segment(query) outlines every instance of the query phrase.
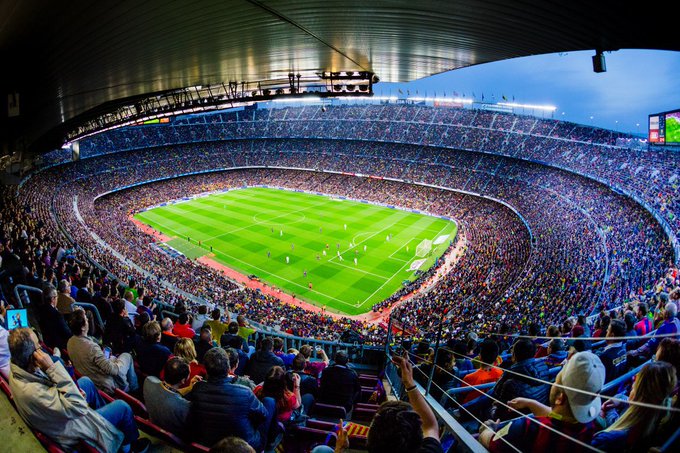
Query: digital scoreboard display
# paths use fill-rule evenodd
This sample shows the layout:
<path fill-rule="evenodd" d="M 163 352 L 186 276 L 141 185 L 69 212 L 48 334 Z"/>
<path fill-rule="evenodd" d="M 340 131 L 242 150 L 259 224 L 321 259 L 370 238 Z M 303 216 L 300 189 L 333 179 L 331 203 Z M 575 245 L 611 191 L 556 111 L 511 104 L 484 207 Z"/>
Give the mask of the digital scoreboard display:
<path fill-rule="evenodd" d="M 648 139 L 650 144 L 657 144 L 680 145 L 680 110 L 676 110 L 667 112 L 649 115 L 648 130 Z"/>

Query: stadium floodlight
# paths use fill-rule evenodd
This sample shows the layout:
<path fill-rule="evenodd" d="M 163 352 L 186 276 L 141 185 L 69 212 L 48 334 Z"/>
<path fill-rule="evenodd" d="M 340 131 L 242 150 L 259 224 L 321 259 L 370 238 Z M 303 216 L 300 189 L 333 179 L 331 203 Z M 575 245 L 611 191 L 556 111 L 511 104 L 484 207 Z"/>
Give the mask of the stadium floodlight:
<path fill-rule="evenodd" d="M 497 105 L 508 107 L 517 108 L 523 108 L 528 109 L 541 110 L 553 112 L 558 108 L 550 105 L 533 105 L 529 104 L 509 103 L 498 103 Z"/>

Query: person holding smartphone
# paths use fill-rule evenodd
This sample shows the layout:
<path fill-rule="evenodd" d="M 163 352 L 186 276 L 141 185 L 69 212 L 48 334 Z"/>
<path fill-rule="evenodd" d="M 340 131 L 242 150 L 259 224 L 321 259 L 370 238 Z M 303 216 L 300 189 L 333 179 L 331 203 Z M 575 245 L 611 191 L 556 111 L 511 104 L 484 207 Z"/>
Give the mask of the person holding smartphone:
<path fill-rule="evenodd" d="M 50 356 L 41 350 L 37 337 L 31 329 L 23 328 L 11 331 L 8 340 L 11 356 L 11 372 L 10 385 L 18 413 L 31 427 L 41 432 L 65 449 L 75 448 L 82 440 L 92 445 L 100 452 L 117 452 L 122 446 L 129 445 L 129 451 L 136 453 L 147 451 L 150 444 L 148 439 L 140 438 L 132 410 L 128 404 L 119 400 L 105 405 L 93 383 L 88 377 L 79 378 L 77 387 L 60 362 L 54 362 Z"/>

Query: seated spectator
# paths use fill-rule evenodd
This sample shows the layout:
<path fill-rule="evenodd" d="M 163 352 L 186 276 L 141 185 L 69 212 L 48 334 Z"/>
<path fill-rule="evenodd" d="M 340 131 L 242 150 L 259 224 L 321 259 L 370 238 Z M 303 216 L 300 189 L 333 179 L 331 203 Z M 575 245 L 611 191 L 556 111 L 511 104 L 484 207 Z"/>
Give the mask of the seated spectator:
<path fill-rule="evenodd" d="M 207 375 L 205 367 L 196 361 L 196 352 L 194 344 L 192 340 L 188 338 L 180 338 L 175 346 L 174 355 L 183 359 L 189 364 L 190 370 L 190 375 L 187 384 L 192 381 L 195 376 L 200 376 L 203 380 Z"/>
<path fill-rule="evenodd" d="M 261 403 L 251 390 L 243 386 L 229 383 L 229 364 L 227 352 L 220 348 L 212 348 L 205 354 L 204 361 L 207 372 L 207 380 L 196 383 L 187 397 L 191 403 L 189 418 L 192 440 L 204 445 L 212 445 L 227 436 L 236 436 L 245 440 L 257 451 L 262 451 L 265 446 L 271 421 L 275 413 L 275 401 L 267 397 Z"/>
<path fill-rule="evenodd" d="M 97 308 L 99 312 L 103 322 L 106 324 L 112 316 L 113 312 L 111 304 L 109 288 L 108 286 L 104 285 L 100 290 L 95 293 L 93 297 L 92 302 Z"/>
<path fill-rule="evenodd" d="M 626 353 L 626 347 L 624 342 L 620 340 L 606 340 L 607 345 L 602 351 L 597 354 L 605 367 L 606 373 L 606 377 L 605 382 L 609 382 L 623 374 L 627 370 Z M 625 336 L 625 322 L 615 319 L 610 322 L 607 334 L 607 338 L 620 338 Z"/>
<path fill-rule="evenodd" d="M 145 405 L 148 411 L 151 421 L 162 428 L 182 438 L 188 438 L 188 418 L 190 406 L 190 402 L 183 397 L 192 390 L 195 383 L 201 380 L 201 376 L 190 379 L 189 364 L 181 357 L 172 357 L 165 365 L 163 369 L 163 380 L 151 375 L 145 380 L 143 391 Z"/>
<path fill-rule="evenodd" d="M 175 324 L 172 332 L 179 338 L 185 338 L 192 339 L 196 336 L 196 332 L 191 328 L 190 323 L 190 315 L 186 312 L 179 315 L 177 324 Z"/>
<path fill-rule="evenodd" d="M 314 376 L 305 372 L 306 360 L 302 354 L 297 354 L 292 364 L 292 371 L 300 376 L 300 394 L 302 399 L 301 402 L 305 408 L 305 412 L 308 413 L 318 394 L 318 379 Z M 292 390 L 292 383 L 289 383 L 289 390 Z"/>
<path fill-rule="evenodd" d="M 205 322 L 205 325 L 209 325 L 211 328 L 212 336 L 212 340 L 219 344 L 220 340 L 222 336 L 228 329 L 228 324 L 222 322 L 221 317 L 222 319 L 221 310 L 218 308 L 214 308 L 211 313 L 212 319 Z M 229 314 L 227 311 L 227 319 L 229 318 Z"/>
<path fill-rule="evenodd" d="M 549 341 L 544 341 L 541 345 L 537 346 L 537 351 L 534 358 L 540 358 L 544 357 L 548 355 L 548 347 L 551 340 L 547 340 Z M 560 332 L 557 326 L 552 325 L 547 328 L 546 336 L 550 338 L 555 338 L 560 337 Z"/>
<path fill-rule="evenodd" d="M 480 346 L 480 355 L 479 353 L 481 367 L 475 372 L 467 374 L 463 379 L 463 386 L 474 386 L 496 382 L 502 377 L 503 371 L 499 368 L 492 365 L 495 363 L 499 353 L 498 346 L 496 342 L 490 339 L 485 339 Z M 475 390 L 468 393 L 461 402 L 463 404 L 473 400 L 482 395 L 480 391 Z"/>
<path fill-rule="evenodd" d="M 301 406 L 300 383 L 300 376 L 295 373 L 292 374 L 293 391 L 290 391 L 287 386 L 287 376 L 285 370 L 279 366 L 274 366 L 269 371 L 263 383 L 257 386 L 254 390 L 255 395 L 261 400 L 266 397 L 274 398 L 276 406 L 276 419 L 280 422 L 285 424 L 290 421 L 293 411 Z"/>
<path fill-rule="evenodd" d="M 662 418 L 666 415 L 665 411 L 633 404 L 636 402 L 659 406 L 668 406 L 673 392 L 677 383 L 677 378 L 675 370 L 671 365 L 665 362 L 654 362 L 644 366 L 637 376 L 630 393 L 628 409 L 610 426 L 593 437 L 591 445 L 603 451 L 646 451 L 658 444 L 659 440 L 654 434 L 659 427 Z M 602 407 L 605 411 L 610 400 Z"/>
<path fill-rule="evenodd" d="M 299 352 L 306 358 L 306 364 L 305 371 L 310 374 L 318 378 L 323 370 L 327 367 L 330 361 L 324 349 L 320 347 L 314 348 L 311 346 L 306 344 L 301 346 Z M 315 352 L 317 358 L 313 359 L 311 355 Z"/>
<path fill-rule="evenodd" d="M 655 357 L 657 361 L 663 361 L 669 363 L 674 367 L 679 378 L 680 378 L 680 339 L 668 338 L 664 338 L 659 345 Z"/>
<path fill-rule="evenodd" d="M 450 348 L 453 352 L 454 360 L 453 374 L 458 378 L 462 378 L 471 372 L 475 372 L 475 369 L 470 358 L 466 356 L 467 351 L 467 347 L 465 343 L 461 341 L 454 341 Z M 451 382 L 454 387 L 458 387 L 461 381 L 455 378 Z"/>
<path fill-rule="evenodd" d="M 162 334 L 161 339 L 161 343 L 170 350 L 173 351 L 179 337 L 173 333 L 174 325 L 173 321 L 168 316 L 161 321 Z"/>
<path fill-rule="evenodd" d="M 66 349 L 68 341 L 72 334 L 62 314 L 57 310 L 58 294 L 55 288 L 50 286 L 45 288 L 43 292 L 43 303 L 39 309 L 39 322 L 40 330 L 44 343 L 50 348 L 58 347 L 60 349 Z"/>
<path fill-rule="evenodd" d="M 629 352 L 629 356 L 634 356 L 634 362 L 638 363 L 645 360 L 655 353 L 657 347 L 661 340 L 659 336 L 662 335 L 676 334 L 680 333 L 680 322 L 677 318 L 677 307 L 674 302 L 667 303 L 663 312 L 663 318 L 664 320 L 660 327 L 656 330 L 655 336 L 647 341 L 644 345 L 633 351 Z"/>
<path fill-rule="evenodd" d="M 260 344 L 260 349 L 255 352 L 249 359 L 246 369 L 246 374 L 256 383 L 262 383 L 269 371 L 273 366 L 279 366 L 283 367 L 283 361 L 273 354 L 273 342 L 271 338 L 264 338 Z"/>
<path fill-rule="evenodd" d="M 242 350 L 231 348 L 226 348 L 225 350 L 228 355 L 230 366 L 229 378 L 232 378 L 232 383 L 245 386 L 252 390 L 255 389 L 256 385 L 248 376 L 243 376 L 239 371 L 241 360 L 243 357 L 247 362 L 248 358 Z"/>
<path fill-rule="evenodd" d="M 102 451 L 115 452 L 124 445 L 130 445 L 133 452 L 145 452 L 150 444 L 149 439 L 140 439 L 132 411 L 128 404 L 122 401 L 117 401 L 104 405 L 92 381 L 85 377 L 78 380 L 79 390 L 61 363 L 56 363 L 40 349 L 36 335 L 31 329 L 24 328 L 13 330 L 9 336 L 9 346 L 11 354 L 11 375 L 9 383 L 17 410 L 29 426 L 40 431 L 62 447 L 67 449 L 76 448 L 80 441 L 85 441 Z"/>
<path fill-rule="evenodd" d="M 198 339 L 194 340 L 194 343 L 197 355 L 197 360 L 199 363 L 203 363 L 203 358 L 206 352 L 217 345 L 212 341 L 212 334 L 211 329 L 209 325 L 204 325 L 200 330 Z"/>
<path fill-rule="evenodd" d="M 137 315 L 137 311 L 136 296 L 129 290 L 124 293 L 123 298 L 124 303 L 128 313 L 128 315 L 133 321 Z"/>
<path fill-rule="evenodd" d="M 652 320 L 649 318 L 648 313 L 649 309 L 647 303 L 643 302 L 639 302 L 637 308 L 637 318 L 639 321 L 635 324 L 634 328 L 638 336 L 644 336 L 651 332 L 653 328 Z"/>
<path fill-rule="evenodd" d="M 273 351 L 276 356 L 282 359 L 283 363 L 284 363 L 285 369 L 289 369 L 292 364 L 294 358 L 297 354 L 290 354 L 283 351 L 284 343 L 283 339 L 279 337 L 275 337 L 273 340 Z"/>
<path fill-rule="evenodd" d="M 132 351 L 137 339 L 136 332 L 133 324 L 127 313 L 124 302 L 120 299 L 117 299 L 112 302 L 112 308 L 113 314 L 106 326 L 103 338 L 104 344 L 108 345 L 112 348 L 112 352 L 116 355 Z"/>
<path fill-rule="evenodd" d="M 228 324 L 228 328 L 226 332 L 221 336 L 220 341 L 220 346 L 224 348 L 230 347 L 243 350 L 244 352 L 248 352 L 248 346 L 246 342 L 242 337 L 238 335 L 239 327 L 238 323 L 235 321 L 233 321 Z"/>
<path fill-rule="evenodd" d="M 548 348 L 547 350 L 548 354 L 545 359 L 545 363 L 548 368 L 552 368 L 554 367 L 561 366 L 567 358 L 568 352 L 567 354 L 566 345 L 564 341 L 558 338 L 555 338 L 549 342 Z"/>
<path fill-rule="evenodd" d="M 191 328 L 196 332 L 199 332 L 201 328 L 208 319 L 207 314 L 208 309 L 207 305 L 198 305 L 198 313 L 194 317 L 191 324 Z"/>
<path fill-rule="evenodd" d="M 527 398 L 537 401 L 542 404 L 547 404 L 551 385 L 544 383 L 550 379 L 548 368 L 544 360 L 535 359 L 535 345 L 530 339 L 520 339 L 512 346 L 512 358 L 513 364 L 509 367 L 509 372 L 505 372 L 494 388 L 493 394 L 500 402 L 495 405 L 495 417 L 504 420 L 514 417 L 516 413 L 508 410 L 503 404 L 516 398 Z"/>
<path fill-rule="evenodd" d="M 611 321 L 611 317 L 606 315 L 599 318 L 596 322 L 596 326 L 595 324 L 596 329 L 593 333 L 593 337 L 598 338 L 603 338 L 606 334 L 608 330 L 609 325 Z M 584 331 L 583 336 L 586 336 Z M 577 335 L 571 335 L 575 337 Z"/>
<path fill-rule="evenodd" d="M 141 303 L 137 307 L 137 316 L 141 316 L 142 314 L 146 314 L 150 320 L 154 320 L 155 316 L 153 312 L 155 305 L 152 298 L 149 296 L 143 296 Z M 139 288 L 140 292 L 144 288 Z"/>
<path fill-rule="evenodd" d="M 58 299 L 56 307 L 61 315 L 69 316 L 73 309 L 75 301 L 71 295 L 71 285 L 69 281 L 65 279 L 59 280 L 58 291 Z"/>
<path fill-rule="evenodd" d="M 144 326 L 142 339 L 136 344 L 135 348 L 136 358 L 139 365 L 140 371 L 149 376 L 159 376 L 162 369 L 172 353 L 169 349 L 160 343 L 161 337 L 161 329 L 157 321 L 151 321 Z"/>
<path fill-rule="evenodd" d="M 525 398 L 518 398 L 507 403 L 518 411 L 528 410 L 535 416 L 517 418 L 500 429 L 498 424 L 490 421 L 483 425 L 479 437 L 480 443 L 492 453 L 500 452 L 531 451 L 571 451 L 578 446 L 569 438 L 573 438 L 585 443 L 590 443 L 596 430 L 594 420 L 600 412 L 601 398 L 590 395 L 599 393 L 604 385 L 605 375 L 604 367 L 596 355 L 587 351 L 574 354 L 565 365 L 550 390 L 550 406 Z M 566 436 L 556 434 L 553 430 Z"/>
<path fill-rule="evenodd" d="M 624 320 L 626 327 L 626 331 L 625 336 L 630 337 L 634 339 L 637 337 L 637 333 L 634 327 L 637 321 L 637 319 L 631 311 L 627 311 L 624 315 Z M 632 343 L 629 339 L 627 343 Z"/>
<path fill-rule="evenodd" d="M 98 388 L 109 394 L 113 394 L 116 388 L 129 392 L 134 392 L 138 387 L 137 378 L 134 368 L 133 357 L 128 353 L 122 353 L 118 358 L 114 355 L 106 356 L 99 345 L 91 338 L 87 336 L 88 328 L 88 319 L 83 309 L 76 309 L 71 315 L 69 324 L 73 335 L 68 342 L 69 356 L 76 370 L 81 374 L 90 378 Z"/>
<path fill-rule="evenodd" d="M 237 437 L 230 436 L 223 439 L 216 444 L 210 449 L 210 453 L 256 453 L 254 449 L 245 441 Z"/>
<path fill-rule="evenodd" d="M 322 403 L 336 405 L 344 407 L 348 413 L 351 411 L 355 401 L 361 389 L 357 373 L 348 366 L 349 358 L 346 350 L 338 350 L 335 355 L 333 364 L 324 369 L 321 377 L 318 395 L 318 401 Z"/>
<path fill-rule="evenodd" d="M 143 328 L 147 323 L 151 321 L 151 320 L 147 312 L 142 312 L 136 316 L 135 321 L 134 319 L 135 330 L 137 334 L 137 335 L 141 337 L 143 332 Z"/>

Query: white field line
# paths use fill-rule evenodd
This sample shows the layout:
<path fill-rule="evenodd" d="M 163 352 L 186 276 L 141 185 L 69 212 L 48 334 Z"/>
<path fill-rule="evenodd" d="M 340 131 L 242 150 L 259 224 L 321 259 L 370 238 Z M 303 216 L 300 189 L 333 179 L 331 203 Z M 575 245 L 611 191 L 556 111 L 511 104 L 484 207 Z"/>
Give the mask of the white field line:
<path fill-rule="evenodd" d="M 403 270 L 415 257 L 411 259 L 404 264 L 395 274 L 386 281 L 370 295 L 360 304 L 354 304 L 355 308 L 358 308 L 363 305 L 372 297 L 379 291 L 390 281 L 395 277 L 398 276 L 399 273 L 403 271 Z M 434 236 L 436 237 L 449 225 L 447 224 Z"/>
<path fill-rule="evenodd" d="M 309 289 L 309 288 L 305 286 L 289 280 L 277 274 L 272 274 L 272 273 L 233 256 L 215 249 L 213 253 L 222 255 L 230 258 L 241 263 L 265 273 L 272 275 L 275 277 L 285 281 L 296 286 L 320 295 L 349 306 L 355 306 L 357 305 L 344 301 L 343 301 L 334 297 L 313 289 Z M 162 227 L 163 230 L 178 233 L 177 231 L 172 228 L 168 227 Z M 163 225 L 157 222 L 159 225 Z"/>
<path fill-rule="evenodd" d="M 242 227 L 214 236 L 201 240 L 206 241 L 216 239 L 226 235 L 232 234 L 236 232 L 248 229 L 254 226 L 269 223 L 273 220 L 282 217 L 292 214 L 298 213 L 309 209 L 316 208 L 320 207 L 331 202 L 327 200 L 322 203 L 316 204 L 308 207 L 293 211 L 282 214 L 271 218 L 264 221 L 258 221 L 252 224 Z"/>
<path fill-rule="evenodd" d="M 334 261 L 328 260 L 328 262 L 350 269 L 354 271 L 359 272 L 376 277 L 382 280 L 385 280 L 390 278 L 373 273 L 359 268 L 344 264 L 338 261 Z"/>

